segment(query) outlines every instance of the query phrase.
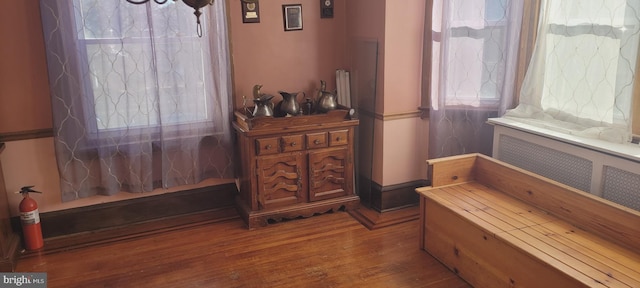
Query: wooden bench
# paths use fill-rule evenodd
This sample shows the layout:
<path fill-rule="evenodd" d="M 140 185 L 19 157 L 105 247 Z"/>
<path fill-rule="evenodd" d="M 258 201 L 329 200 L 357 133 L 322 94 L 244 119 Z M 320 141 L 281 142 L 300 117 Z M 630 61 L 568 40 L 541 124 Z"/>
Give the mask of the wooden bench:
<path fill-rule="evenodd" d="M 432 186 L 415 189 L 420 194 L 421 226 L 421 248 L 427 251 L 472 285 L 478 287 L 640 287 L 640 212 L 627 208 L 480 154 L 470 154 L 432 160 L 428 161 Z"/>

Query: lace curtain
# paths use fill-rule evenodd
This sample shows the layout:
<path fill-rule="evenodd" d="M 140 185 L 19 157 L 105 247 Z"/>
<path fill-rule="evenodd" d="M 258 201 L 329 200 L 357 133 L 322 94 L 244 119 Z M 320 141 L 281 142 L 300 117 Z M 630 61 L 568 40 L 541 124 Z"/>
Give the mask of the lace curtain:
<path fill-rule="evenodd" d="M 233 178 L 230 114 L 232 110 L 230 98 L 230 70 L 225 9 L 225 1 L 215 1 L 215 5 L 206 7 L 203 16 L 203 38 L 196 36 L 196 21 L 192 9 L 181 2 L 168 1 L 163 6 L 152 2 L 145 5 L 135 5 L 119 0 L 40 0 L 51 92 L 56 155 L 61 181 L 62 200 L 67 201 L 94 195 L 111 195 L 121 191 L 138 192 L 197 183 L 207 178 Z"/>
<path fill-rule="evenodd" d="M 432 86 L 425 90 L 430 96 L 429 157 L 434 158 L 474 152 L 479 152 L 490 155 L 492 148 L 492 127 L 485 123 L 488 118 L 499 116 L 513 104 L 518 55 L 519 41 L 524 1 L 490 0 L 475 1 L 453 0 L 433 0 L 433 6 L 427 5 L 428 15 L 426 19 L 431 29 L 425 29 L 425 39 L 430 39 L 425 44 L 425 57 L 430 57 L 431 65 L 426 65 L 423 75 L 431 78 L 422 80 Z"/>
<path fill-rule="evenodd" d="M 532 61 L 525 78 L 518 107 L 504 116 L 530 124 L 560 132 L 591 138 L 596 138 L 621 143 L 631 141 L 631 107 L 640 32 L 640 0 L 544 0 L 542 7 L 540 23 Z"/>

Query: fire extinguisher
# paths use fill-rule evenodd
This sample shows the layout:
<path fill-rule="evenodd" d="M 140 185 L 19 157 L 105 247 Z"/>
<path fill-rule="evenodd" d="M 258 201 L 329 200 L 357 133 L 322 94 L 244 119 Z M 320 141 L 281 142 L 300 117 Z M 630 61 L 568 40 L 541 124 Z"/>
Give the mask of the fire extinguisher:
<path fill-rule="evenodd" d="M 32 189 L 35 186 L 27 186 L 21 188 L 20 192 L 24 198 L 19 205 L 20 217 L 24 238 L 24 242 L 26 250 L 36 250 L 43 247 L 43 239 L 38 208 L 36 201 L 29 197 L 29 193 L 43 193 Z"/>

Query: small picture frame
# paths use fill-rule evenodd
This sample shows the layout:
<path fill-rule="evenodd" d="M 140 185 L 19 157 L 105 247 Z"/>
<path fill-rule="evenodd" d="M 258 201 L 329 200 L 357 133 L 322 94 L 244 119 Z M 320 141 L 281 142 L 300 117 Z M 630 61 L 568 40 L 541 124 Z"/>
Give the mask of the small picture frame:
<path fill-rule="evenodd" d="M 243 23 L 260 23 L 259 6 L 259 1 L 257 0 L 241 0 L 242 8 L 242 17 Z"/>
<path fill-rule="evenodd" d="M 302 4 L 286 4 L 282 5 L 283 15 L 284 27 L 284 31 L 288 31 L 301 30 L 303 29 L 302 8 Z"/>

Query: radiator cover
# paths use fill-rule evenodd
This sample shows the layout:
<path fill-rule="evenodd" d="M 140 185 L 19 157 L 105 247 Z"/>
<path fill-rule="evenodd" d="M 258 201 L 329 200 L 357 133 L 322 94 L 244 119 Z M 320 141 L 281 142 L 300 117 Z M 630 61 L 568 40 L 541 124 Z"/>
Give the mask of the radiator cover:
<path fill-rule="evenodd" d="M 640 163 L 615 155 L 610 154 L 512 128 L 504 126 L 496 125 L 494 129 L 494 136 L 493 157 L 502 161 L 551 179 L 580 190 L 585 191 L 624 206 L 640 211 Z"/>
<path fill-rule="evenodd" d="M 508 163 L 551 179 L 584 191 L 590 191 L 591 187 L 591 177 L 593 170 L 593 164 L 590 160 L 571 154 L 563 152 L 534 143 L 526 141 L 507 135 L 500 135 L 500 155 L 498 159 Z"/>

